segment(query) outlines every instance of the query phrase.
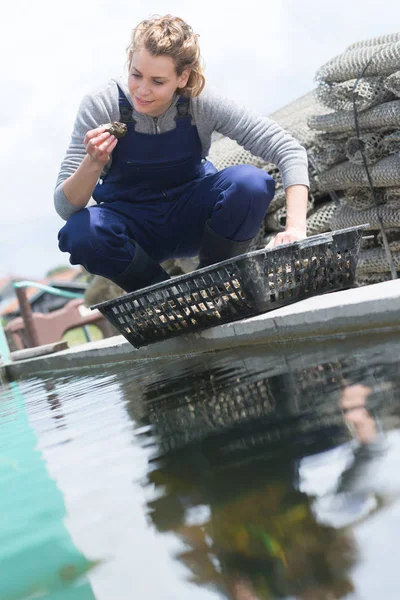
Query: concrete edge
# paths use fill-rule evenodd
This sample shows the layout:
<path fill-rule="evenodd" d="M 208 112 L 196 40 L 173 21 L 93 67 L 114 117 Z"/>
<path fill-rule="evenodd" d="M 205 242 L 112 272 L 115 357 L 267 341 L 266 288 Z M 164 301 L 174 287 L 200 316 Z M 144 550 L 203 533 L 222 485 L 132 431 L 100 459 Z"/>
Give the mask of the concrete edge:
<path fill-rule="evenodd" d="M 125 361 L 137 361 L 163 358 L 186 357 L 208 352 L 264 344 L 271 346 L 287 343 L 300 343 L 311 340 L 332 339 L 350 335 L 370 335 L 380 332 L 389 332 L 400 331 L 400 279 L 363 288 L 353 289 L 314 297 L 252 318 L 216 327 L 197 333 L 170 339 L 138 349 L 133 348 L 122 336 L 118 336 L 76 347 L 50 355 L 19 361 L 6 366 L 7 377 L 13 379 L 22 376 L 58 371 L 70 371 L 97 364 L 104 364 Z"/>

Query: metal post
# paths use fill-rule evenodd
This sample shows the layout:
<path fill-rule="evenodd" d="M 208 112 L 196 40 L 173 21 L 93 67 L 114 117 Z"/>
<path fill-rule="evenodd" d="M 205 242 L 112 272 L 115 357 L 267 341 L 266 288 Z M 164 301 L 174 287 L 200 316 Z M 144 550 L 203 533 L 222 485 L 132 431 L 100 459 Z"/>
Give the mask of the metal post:
<path fill-rule="evenodd" d="M 2 325 L 1 318 L 0 319 L 0 364 L 7 364 L 9 361 L 10 357 L 10 353 L 6 336 Z"/>
<path fill-rule="evenodd" d="M 15 290 L 19 304 L 20 309 L 22 318 L 23 318 L 25 330 L 31 347 L 35 347 L 40 345 L 39 342 L 38 337 L 33 318 L 33 313 L 28 299 L 26 293 L 25 289 L 22 287 L 15 287 Z"/>
<path fill-rule="evenodd" d="M 83 330 L 85 338 L 87 343 L 92 341 L 91 340 L 90 331 L 88 325 L 83 325 Z"/>

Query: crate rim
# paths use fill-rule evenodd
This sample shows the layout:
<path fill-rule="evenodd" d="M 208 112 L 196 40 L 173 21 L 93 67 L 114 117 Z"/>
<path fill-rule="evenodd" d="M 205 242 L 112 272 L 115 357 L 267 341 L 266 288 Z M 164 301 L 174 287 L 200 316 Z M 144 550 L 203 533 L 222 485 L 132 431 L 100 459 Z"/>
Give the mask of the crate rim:
<path fill-rule="evenodd" d="M 231 264 L 246 257 L 247 258 L 260 255 L 262 253 L 266 254 L 290 247 L 298 247 L 310 241 L 336 236 L 356 231 L 361 231 L 368 228 L 369 224 L 358 225 L 343 229 L 331 231 L 313 235 L 297 241 L 268 248 L 267 247 L 242 254 L 198 270 L 183 274 L 172 278 L 132 292 L 128 292 L 122 295 L 109 300 L 89 306 L 91 310 L 96 310 L 114 303 L 119 300 L 124 301 L 155 291 L 159 289 L 163 289 L 167 286 L 172 284 L 176 285 L 183 281 L 196 275 L 200 276 L 214 270 L 217 266 L 219 267 Z"/>

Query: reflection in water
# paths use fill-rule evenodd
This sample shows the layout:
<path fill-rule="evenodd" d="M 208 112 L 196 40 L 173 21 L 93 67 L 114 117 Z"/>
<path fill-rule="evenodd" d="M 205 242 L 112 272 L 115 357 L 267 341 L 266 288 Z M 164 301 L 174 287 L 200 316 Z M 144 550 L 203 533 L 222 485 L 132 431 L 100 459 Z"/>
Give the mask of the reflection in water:
<path fill-rule="evenodd" d="M 384 501 L 378 489 L 373 489 L 371 475 L 385 457 L 387 446 L 384 431 L 398 426 L 400 412 L 396 406 L 399 383 L 398 366 L 376 361 L 376 348 L 363 353 L 335 356 L 324 362 L 309 363 L 313 355 L 284 357 L 268 363 L 264 356 L 255 353 L 231 360 L 228 366 L 213 359 L 201 369 L 198 363 L 186 365 L 179 375 L 167 365 L 155 373 L 145 388 L 143 404 L 145 413 L 138 424 L 150 426 L 140 434 L 154 443 L 154 457 L 149 466 L 148 485 L 156 492 L 148 504 L 150 520 L 159 532 L 174 532 L 184 546 L 177 558 L 191 570 L 191 582 L 219 590 L 225 597 L 239 600 L 294 597 L 309 600 L 344 598 L 353 592 L 352 570 L 360 557 L 352 527 L 380 508 Z M 343 470 L 330 477 L 327 464 L 324 490 L 314 490 L 306 462 L 312 457 L 328 457 L 336 447 L 345 448 L 347 456 Z M 137 397 L 128 408 L 138 418 Z"/>
<path fill-rule="evenodd" d="M 149 478 L 154 485 L 163 487 L 164 495 L 150 504 L 151 517 L 158 530 L 172 530 L 187 544 L 187 548 L 179 557 L 193 572 L 193 581 L 199 584 L 214 584 L 229 597 L 244 598 L 239 589 L 252 589 L 256 598 L 283 597 L 296 593 L 296 597 L 309 598 L 312 594 L 330 591 L 340 598 L 353 588 L 348 573 L 355 559 L 355 547 L 351 534 L 317 523 L 311 506 L 312 498 L 297 489 L 296 462 L 282 461 L 274 463 L 265 458 L 245 465 L 237 464 L 213 471 L 209 464 L 201 464 L 200 457 L 192 453 L 190 465 L 195 472 L 188 487 L 188 475 L 182 483 L 173 469 L 155 471 Z M 196 510 L 190 514 L 192 507 L 207 505 L 210 510 L 204 523 L 196 523 Z"/>
<path fill-rule="evenodd" d="M 64 429 L 66 426 L 65 420 L 65 416 L 63 413 L 63 408 L 62 403 L 57 392 L 57 387 L 54 381 L 50 380 L 44 381 L 44 386 L 47 393 L 47 401 L 50 407 L 52 414 L 53 419 L 57 422 L 56 427 L 59 429 Z"/>
<path fill-rule="evenodd" d="M 339 406 L 342 411 L 344 421 L 356 443 L 353 448 L 353 456 L 348 465 L 341 475 L 335 490 L 321 498 L 315 503 L 315 510 L 319 520 L 337 527 L 343 527 L 366 516 L 379 507 L 379 495 L 369 486 L 364 486 L 368 481 L 368 474 L 372 475 L 385 455 L 387 448 L 386 439 L 381 427 L 379 418 L 374 409 L 368 409 L 368 401 L 374 394 L 374 389 L 364 384 L 358 383 L 346 386 L 341 393 L 339 400 Z"/>

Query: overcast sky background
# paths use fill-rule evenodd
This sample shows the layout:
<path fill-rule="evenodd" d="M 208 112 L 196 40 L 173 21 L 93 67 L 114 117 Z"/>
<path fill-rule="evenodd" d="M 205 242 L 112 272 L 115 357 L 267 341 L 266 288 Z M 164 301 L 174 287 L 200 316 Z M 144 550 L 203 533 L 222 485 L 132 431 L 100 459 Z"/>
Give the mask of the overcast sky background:
<path fill-rule="evenodd" d="M 64 3 L 47 0 L 14 0 L 3 9 L 0 42 L 2 62 L 2 93 L 0 97 L 1 160 L 0 195 L 2 209 L 0 213 L 0 277 L 10 272 L 25 277 L 41 277 L 49 268 L 68 263 L 68 256 L 57 249 L 57 232 L 63 223 L 53 209 L 53 190 L 59 167 L 68 143 L 77 109 L 82 96 L 111 77 L 123 73 L 131 30 L 139 21 L 155 13 L 177 15 L 187 20 L 199 35 L 208 81 L 222 93 L 267 115 L 314 88 L 315 71 L 323 64 L 355 41 L 398 30 L 400 26 L 400 6 L 398 0 L 371 1 L 367 0 L 338 0 L 326 2 L 314 0 L 247 0 L 239 3 L 232 0 L 171 1 L 113 0 L 70 0 Z"/>

